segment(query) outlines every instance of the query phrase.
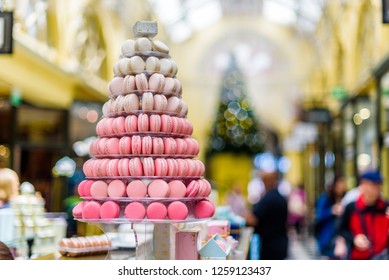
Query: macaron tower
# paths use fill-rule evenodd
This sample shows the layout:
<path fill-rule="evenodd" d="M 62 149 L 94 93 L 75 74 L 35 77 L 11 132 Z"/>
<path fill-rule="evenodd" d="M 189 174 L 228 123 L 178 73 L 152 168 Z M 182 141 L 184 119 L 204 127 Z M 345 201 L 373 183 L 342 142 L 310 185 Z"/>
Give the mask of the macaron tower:
<path fill-rule="evenodd" d="M 121 46 L 122 53 L 113 68 L 114 77 L 108 84 L 109 100 L 102 106 L 103 117 L 96 126 L 97 139 L 90 146 L 91 159 L 84 163 L 83 170 L 87 179 L 79 183 L 78 194 L 85 200 L 74 208 L 73 214 L 76 219 L 88 221 L 121 223 L 128 222 L 186 222 L 211 218 L 214 213 L 214 205 L 208 200 L 211 190 L 211 184 L 204 178 L 204 164 L 196 158 L 199 152 L 199 143 L 192 137 L 193 126 L 187 118 L 188 108 L 182 97 L 182 84 L 176 77 L 178 69 L 176 64 L 169 54 L 169 48 L 162 41 L 152 39 L 157 33 L 156 22 L 138 22 L 134 27 L 135 38 L 127 40 Z"/>

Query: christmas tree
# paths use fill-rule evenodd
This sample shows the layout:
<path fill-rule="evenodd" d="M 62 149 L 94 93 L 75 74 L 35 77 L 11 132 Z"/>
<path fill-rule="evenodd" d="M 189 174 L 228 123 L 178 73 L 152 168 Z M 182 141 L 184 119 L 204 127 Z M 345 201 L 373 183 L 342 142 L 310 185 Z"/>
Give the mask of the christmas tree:
<path fill-rule="evenodd" d="M 247 90 L 243 75 L 238 66 L 234 56 L 231 54 L 230 64 L 223 75 L 219 105 L 209 140 L 207 154 L 207 158 L 213 154 L 223 152 L 228 152 L 241 153 L 249 155 L 253 155 L 262 151 L 263 147 L 263 138 L 260 133 L 258 121 L 253 111 L 247 94 Z"/>

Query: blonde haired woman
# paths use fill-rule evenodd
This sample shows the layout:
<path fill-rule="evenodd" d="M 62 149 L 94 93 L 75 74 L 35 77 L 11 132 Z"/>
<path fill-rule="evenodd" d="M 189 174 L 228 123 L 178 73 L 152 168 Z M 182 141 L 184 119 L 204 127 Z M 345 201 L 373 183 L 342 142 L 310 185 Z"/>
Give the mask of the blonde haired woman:
<path fill-rule="evenodd" d="M 3 208 L 9 208 L 10 206 L 10 202 L 11 198 L 18 195 L 19 185 L 20 185 L 19 178 L 16 172 L 12 170 L 7 168 L 2 168 L 4 169 L 0 169 L 0 209 Z"/>

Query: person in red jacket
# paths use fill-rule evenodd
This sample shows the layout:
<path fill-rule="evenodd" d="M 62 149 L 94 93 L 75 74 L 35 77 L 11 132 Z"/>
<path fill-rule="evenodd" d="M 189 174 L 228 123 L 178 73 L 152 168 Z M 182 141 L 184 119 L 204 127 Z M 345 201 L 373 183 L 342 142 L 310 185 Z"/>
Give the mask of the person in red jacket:
<path fill-rule="evenodd" d="M 372 259 L 383 251 L 388 248 L 389 217 L 385 214 L 388 206 L 381 196 L 382 180 L 381 174 L 377 171 L 367 171 L 360 176 L 360 194 L 357 200 L 348 204 L 345 209 L 340 221 L 338 232 L 338 237 L 336 241 L 335 255 L 341 258 L 345 258 L 349 252 L 349 258 L 355 260 L 365 260 Z M 350 250 L 348 253 L 348 247 Z"/>

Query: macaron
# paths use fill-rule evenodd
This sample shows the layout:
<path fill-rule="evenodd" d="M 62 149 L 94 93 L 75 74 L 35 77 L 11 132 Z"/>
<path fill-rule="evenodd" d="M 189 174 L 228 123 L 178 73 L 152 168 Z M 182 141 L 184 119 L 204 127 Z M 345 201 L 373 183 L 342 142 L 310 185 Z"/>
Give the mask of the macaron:
<path fill-rule="evenodd" d="M 154 160 L 155 176 L 167 176 L 168 172 L 168 167 L 166 159 L 162 158 L 157 158 Z"/>
<path fill-rule="evenodd" d="M 126 57 L 119 59 L 119 70 L 121 74 L 121 76 L 125 76 L 131 73 L 131 59 L 127 57 Z"/>
<path fill-rule="evenodd" d="M 167 214 L 169 219 L 172 220 L 184 220 L 187 218 L 188 214 L 188 208 L 183 202 L 179 201 L 175 201 L 171 203 L 170 203 L 167 208 Z"/>
<path fill-rule="evenodd" d="M 212 187 L 208 180 L 204 179 L 200 179 L 204 182 L 205 188 L 204 195 L 202 196 L 207 197 L 210 195 L 210 194 L 212 190 Z"/>
<path fill-rule="evenodd" d="M 131 146 L 132 154 L 136 155 L 140 155 L 142 152 L 142 140 L 141 136 L 137 135 L 133 135 L 131 139 Z"/>
<path fill-rule="evenodd" d="M 127 185 L 126 189 L 126 193 L 129 198 L 134 199 L 144 198 L 146 196 L 147 192 L 147 186 L 143 181 L 139 180 L 133 180 Z"/>
<path fill-rule="evenodd" d="M 145 69 L 147 74 L 152 75 L 154 73 L 159 71 L 160 69 L 160 63 L 158 58 L 150 56 L 150 57 L 147 58 L 145 64 Z"/>
<path fill-rule="evenodd" d="M 125 127 L 125 117 L 121 116 L 114 118 L 112 125 L 113 125 L 113 131 L 116 136 L 121 136 L 126 132 Z"/>
<path fill-rule="evenodd" d="M 108 101 L 103 104 L 102 109 L 103 116 L 108 117 L 111 113 L 112 99 L 109 99 Z"/>
<path fill-rule="evenodd" d="M 107 188 L 108 186 L 106 182 L 99 180 L 93 183 L 90 190 L 91 196 L 94 198 L 104 198 L 108 196 Z"/>
<path fill-rule="evenodd" d="M 82 218 L 83 208 L 83 207 L 86 202 L 84 201 L 80 201 L 82 202 L 77 203 L 75 207 L 72 210 L 73 217 L 77 219 L 81 219 Z"/>
<path fill-rule="evenodd" d="M 155 51 L 160 52 L 166 54 L 170 53 L 169 52 L 169 49 L 167 45 L 164 43 L 158 40 L 153 40 L 152 43 L 152 49 Z"/>
<path fill-rule="evenodd" d="M 178 69 L 177 65 L 174 60 L 171 59 L 170 61 L 171 63 L 171 67 L 170 76 L 172 77 L 176 76 L 176 75 L 178 71 Z"/>
<path fill-rule="evenodd" d="M 163 94 L 166 95 L 175 95 L 176 89 L 176 84 L 175 79 L 174 79 L 170 77 L 165 77 L 165 82 L 163 90 Z"/>
<path fill-rule="evenodd" d="M 118 155 L 119 153 L 119 138 L 109 138 L 106 142 L 105 154 L 110 155 Z M 124 122 L 124 119 L 123 120 Z"/>
<path fill-rule="evenodd" d="M 97 123 L 96 128 L 96 132 L 97 136 L 101 137 L 104 136 L 105 136 L 104 125 L 105 127 L 105 122 L 107 119 L 108 118 L 103 118 Z"/>
<path fill-rule="evenodd" d="M 192 180 L 188 185 L 186 188 L 186 192 L 185 197 L 196 197 L 198 193 L 199 189 L 199 184 L 197 180 Z"/>
<path fill-rule="evenodd" d="M 170 138 L 165 138 L 163 139 L 164 143 L 164 152 L 165 154 L 169 154 L 173 155 L 176 154 L 176 140 L 175 142 L 174 138 L 168 137 Z"/>
<path fill-rule="evenodd" d="M 126 158 L 120 158 L 118 164 L 118 170 L 119 176 L 123 177 L 127 177 L 131 175 L 130 172 L 129 167 L 129 163 L 130 159 Z"/>
<path fill-rule="evenodd" d="M 82 197 L 84 196 L 84 187 L 87 181 L 88 180 L 84 180 L 80 182 L 77 187 L 77 191 L 79 196 Z"/>
<path fill-rule="evenodd" d="M 175 139 L 176 145 L 176 154 L 182 155 L 186 155 L 187 149 L 187 143 L 181 138 L 177 138 Z"/>
<path fill-rule="evenodd" d="M 114 77 L 108 84 L 108 89 L 109 95 L 115 97 L 124 93 L 123 83 L 124 79 L 123 77 Z"/>
<path fill-rule="evenodd" d="M 114 118 L 106 118 L 103 129 L 104 129 L 104 135 L 107 136 L 113 136 L 114 134 L 113 128 L 113 124 Z"/>
<path fill-rule="evenodd" d="M 83 219 L 99 219 L 100 217 L 100 203 L 99 203 L 95 201 L 87 201 L 82 209 L 82 215 Z"/>
<path fill-rule="evenodd" d="M 166 96 L 164 95 L 159 94 L 155 94 L 154 97 L 154 110 L 160 112 L 165 112 L 167 109 L 168 102 Z"/>
<path fill-rule="evenodd" d="M 182 122 L 179 120 L 182 119 L 174 116 L 172 118 L 172 132 L 176 134 L 181 134 L 182 132 Z"/>
<path fill-rule="evenodd" d="M 173 180 L 168 183 L 170 189 L 169 198 L 181 198 L 185 197 L 186 193 L 186 188 L 185 184 L 181 181 L 177 180 Z"/>
<path fill-rule="evenodd" d="M 138 132 L 148 132 L 149 130 L 149 116 L 146 114 L 143 113 L 138 116 Z"/>
<path fill-rule="evenodd" d="M 116 115 L 120 115 L 123 114 L 124 110 L 124 106 L 123 108 L 124 102 L 123 103 L 124 99 L 124 96 L 122 95 L 118 95 L 120 96 L 117 96 L 114 102 L 114 112 Z"/>
<path fill-rule="evenodd" d="M 151 75 L 148 82 L 148 87 L 151 92 L 156 93 L 160 93 L 164 90 L 165 84 L 165 78 L 162 74 L 156 73 L 155 73 Z"/>
<path fill-rule="evenodd" d="M 123 89 L 124 93 L 131 93 L 135 91 L 136 89 L 135 77 L 132 75 L 127 75 L 124 77 L 123 84 Z"/>
<path fill-rule="evenodd" d="M 142 163 L 140 159 L 141 158 L 136 157 L 134 158 L 132 158 L 129 163 L 129 168 L 131 176 L 136 176 L 134 177 L 142 176 L 143 174 L 143 168 Z"/>
<path fill-rule="evenodd" d="M 125 96 L 123 100 L 123 109 L 127 114 L 132 113 L 138 111 L 140 106 L 139 103 L 139 98 L 136 94 L 132 93 Z"/>
<path fill-rule="evenodd" d="M 162 127 L 161 119 L 160 115 L 159 115 L 154 114 L 149 116 L 149 128 L 150 132 L 152 132 L 157 133 L 161 131 L 161 125 Z"/>
<path fill-rule="evenodd" d="M 142 154 L 144 155 L 148 155 L 152 154 L 152 142 L 153 142 L 151 137 L 150 136 L 146 136 L 142 138 Z"/>
<path fill-rule="evenodd" d="M 135 40 L 132 39 L 128 39 L 122 44 L 121 49 L 123 55 L 126 56 L 131 57 L 135 51 Z"/>
<path fill-rule="evenodd" d="M 194 211 L 195 215 L 196 218 L 201 219 L 206 218 L 210 218 L 214 215 L 215 209 L 215 208 L 212 202 L 207 200 L 203 200 L 196 203 Z"/>
<path fill-rule="evenodd" d="M 177 176 L 178 174 L 178 165 L 176 159 L 172 159 L 168 158 L 169 159 L 166 159 L 168 166 L 168 174 L 166 175 L 171 176 Z"/>
<path fill-rule="evenodd" d="M 135 81 L 136 87 L 139 92 L 144 92 L 148 90 L 148 83 L 146 75 L 143 73 L 142 73 L 135 76 Z"/>
<path fill-rule="evenodd" d="M 152 181 L 148 186 L 148 190 L 147 192 L 150 198 L 165 198 L 169 196 L 170 190 L 168 183 L 161 179 L 159 179 Z"/>
<path fill-rule="evenodd" d="M 152 111 L 154 107 L 154 97 L 152 93 L 150 92 L 147 92 L 143 93 L 141 102 L 142 110 L 145 111 Z"/>
<path fill-rule="evenodd" d="M 158 202 L 152 202 L 147 206 L 146 213 L 147 218 L 151 220 L 163 220 L 165 219 L 167 214 L 167 210 L 166 206 L 162 203 Z"/>
<path fill-rule="evenodd" d="M 127 155 L 131 154 L 132 149 L 131 142 L 131 137 L 123 136 L 125 137 L 121 137 L 119 141 L 119 154 L 122 155 Z"/>
<path fill-rule="evenodd" d="M 110 159 L 107 166 L 107 175 L 111 177 L 114 177 L 119 176 L 118 167 L 119 159 Z"/>
<path fill-rule="evenodd" d="M 93 180 L 87 180 L 85 184 L 84 185 L 84 196 L 87 197 L 91 197 L 91 191 L 90 193 L 91 187 L 94 182 Z"/>
<path fill-rule="evenodd" d="M 138 202 L 131 202 L 125 207 L 124 214 L 125 217 L 130 220 L 140 220 L 144 218 L 146 214 L 146 210 L 144 205 L 142 203 Z"/>
<path fill-rule="evenodd" d="M 186 159 L 176 159 L 178 166 L 178 176 L 188 176 L 189 172 L 189 166 Z"/>
<path fill-rule="evenodd" d="M 161 116 L 161 132 L 167 133 L 171 133 L 172 131 L 172 121 L 171 116 L 164 114 L 162 115 Z"/>
<path fill-rule="evenodd" d="M 119 198 L 124 196 L 126 193 L 126 186 L 124 182 L 120 180 L 112 180 L 108 185 L 107 192 L 109 197 Z"/>
<path fill-rule="evenodd" d="M 154 162 L 153 158 L 149 157 L 145 158 L 144 157 L 142 163 L 143 165 L 143 172 L 144 176 L 155 176 L 155 169 Z"/>
<path fill-rule="evenodd" d="M 175 95 L 180 96 L 182 95 L 182 86 L 181 82 L 177 79 L 176 78 L 174 79 L 175 85 Z"/>
<path fill-rule="evenodd" d="M 185 122 L 185 131 L 184 133 L 188 135 L 192 135 L 193 131 L 193 126 L 191 122 L 187 119 L 183 119 Z"/>
<path fill-rule="evenodd" d="M 109 138 L 99 138 L 98 140 L 97 138 L 96 151 L 97 149 L 97 154 L 102 155 L 106 154 L 106 144 Z"/>
<path fill-rule="evenodd" d="M 145 69 L 145 63 L 143 59 L 139 56 L 134 56 L 130 58 L 130 63 L 129 63 L 131 71 L 127 74 L 138 74 L 142 73 Z"/>
<path fill-rule="evenodd" d="M 137 51 L 143 54 L 143 53 L 146 54 L 151 51 L 152 51 L 153 47 L 151 40 L 145 37 L 141 37 L 136 40 L 134 46 L 135 51 Z"/>
<path fill-rule="evenodd" d="M 188 107 L 186 103 L 181 99 L 181 103 L 182 107 L 180 111 L 179 113 L 178 111 L 178 115 L 182 117 L 186 117 L 188 113 Z"/>
<path fill-rule="evenodd" d="M 115 76 L 118 77 L 125 76 L 121 73 L 120 68 L 120 60 L 116 62 L 115 63 L 113 67 L 113 71 Z"/>
<path fill-rule="evenodd" d="M 175 96 L 171 96 L 173 97 L 169 97 L 168 100 L 167 111 L 175 114 L 179 113 L 181 111 L 182 107 L 181 99 Z"/>
<path fill-rule="evenodd" d="M 154 137 L 153 140 L 153 154 L 157 155 L 161 155 L 164 154 L 164 143 L 162 138 L 158 137 Z"/>
<path fill-rule="evenodd" d="M 97 161 L 96 166 L 95 164 L 94 170 L 96 170 L 96 177 L 104 177 L 108 175 L 107 167 L 111 159 L 105 158 L 104 159 Z"/>
<path fill-rule="evenodd" d="M 160 73 L 166 77 L 170 77 L 171 76 L 172 66 L 171 60 L 166 58 L 162 58 L 161 60 L 160 58 Z"/>
<path fill-rule="evenodd" d="M 127 133 L 131 133 L 130 134 L 138 131 L 138 120 L 137 116 L 133 115 L 130 115 L 126 117 L 125 122 L 125 129 Z"/>
<path fill-rule="evenodd" d="M 100 215 L 101 219 L 115 219 L 119 217 L 120 213 L 120 209 L 119 204 L 113 201 L 105 201 L 100 207 Z"/>

